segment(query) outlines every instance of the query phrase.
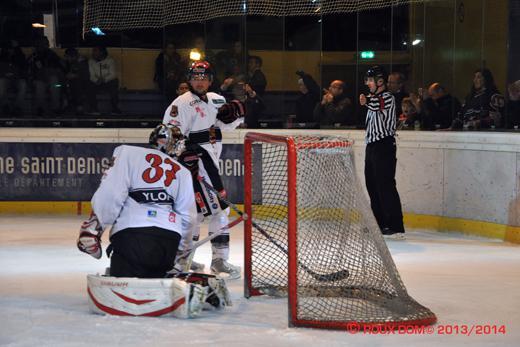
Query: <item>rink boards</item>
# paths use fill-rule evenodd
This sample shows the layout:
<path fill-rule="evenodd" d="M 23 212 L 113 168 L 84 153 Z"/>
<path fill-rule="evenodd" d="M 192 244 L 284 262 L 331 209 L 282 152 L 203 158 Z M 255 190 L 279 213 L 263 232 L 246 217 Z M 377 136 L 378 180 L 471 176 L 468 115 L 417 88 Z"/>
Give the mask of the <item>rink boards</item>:
<path fill-rule="evenodd" d="M 396 179 L 405 214 L 405 224 L 412 227 L 459 231 L 508 240 L 520 243 L 520 134 L 493 132 L 426 132 L 405 131 L 398 133 L 398 161 Z M 54 212 L 81 213 L 89 210 L 89 198 L 97 186 L 101 173 L 111 156 L 113 149 L 120 144 L 146 144 L 150 129 L 65 129 L 1 128 L 0 136 L 0 212 L 6 213 L 19 212 Z M 238 130 L 224 134 L 224 146 L 220 170 L 231 200 L 242 203 L 242 146 L 245 130 Z M 345 136 L 355 140 L 354 148 L 357 173 L 363 185 L 364 130 L 292 130 L 282 129 L 261 131 L 276 134 L 300 134 L 304 132 Z"/>

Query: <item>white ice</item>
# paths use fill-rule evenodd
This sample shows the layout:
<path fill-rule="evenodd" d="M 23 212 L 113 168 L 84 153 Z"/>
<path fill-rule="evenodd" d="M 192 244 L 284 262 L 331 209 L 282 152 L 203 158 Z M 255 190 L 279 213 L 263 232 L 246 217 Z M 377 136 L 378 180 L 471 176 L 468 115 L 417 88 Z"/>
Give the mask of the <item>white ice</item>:
<path fill-rule="evenodd" d="M 404 282 L 412 297 L 435 312 L 441 325 L 479 325 L 505 326 L 506 334 L 474 335 L 441 335 L 436 332 L 430 335 L 353 335 L 347 332 L 287 327 L 287 300 L 264 297 L 243 299 L 243 280 L 227 282 L 235 305 L 220 312 L 205 312 L 202 318 L 190 320 L 178 320 L 174 318 L 141 318 L 92 315 L 88 310 L 86 290 L 86 274 L 101 273 L 108 264 L 108 259 L 96 260 L 78 251 L 74 245 L 82 216 L 57 217 L 49 216 L 0 216 L 0 346 L 176 346 L 199 345 L 226 346 L 424 346 L 517 346 L 520 342 L 520 246 L 502 242 L 454 234 L 413 230 L 409 232 L 406 241 L 388 241 L 389 248 Z M 243 262 L 242 224 L 232 230 L 231 262 L 240 266 Z M 209 246 L 203 246 L 194 259 L 209 266 L 210 256 Z"/>

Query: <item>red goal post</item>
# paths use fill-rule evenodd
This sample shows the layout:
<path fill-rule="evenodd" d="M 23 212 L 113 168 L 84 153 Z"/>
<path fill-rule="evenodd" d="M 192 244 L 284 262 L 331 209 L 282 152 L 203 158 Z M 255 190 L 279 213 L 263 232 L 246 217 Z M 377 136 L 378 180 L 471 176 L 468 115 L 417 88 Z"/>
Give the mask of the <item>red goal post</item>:
<path fill-rule="evenodd" d="M 261 295 L 288 296 L 289 325 L 333 329 L 349 329 L 351 324 L 376 325 L 428 325 L 436 322 L 435 315 L 408 295 L 373 217 L 355 176 L 353 158 L 353 141 L 344 138 L 315 135 L 305 136 L 283 136 L 248 132 L 244 141 L 244 197 L 245 213 L 250 217 L 244 222 L 245 239 L 244 244 L 245 264 L 244 297 Z"/>

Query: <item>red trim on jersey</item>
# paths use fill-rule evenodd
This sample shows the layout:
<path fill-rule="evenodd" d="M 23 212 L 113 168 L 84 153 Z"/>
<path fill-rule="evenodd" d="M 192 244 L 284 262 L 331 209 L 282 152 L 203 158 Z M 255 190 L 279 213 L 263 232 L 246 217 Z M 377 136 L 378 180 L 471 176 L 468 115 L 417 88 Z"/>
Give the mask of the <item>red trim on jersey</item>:
<path fill-rule="evenodd" d="M 87 288 L 88 293 L 93 302 L 96 306 L 100 310 L 111 315 L 126 316 L 160 316 L 174 311 L 183 304 L 186 302 L 184 297 L 178 300 L 170 306 L 159 310 L 146 313 L 138 315 L 136 315 L 109 307 L 102 304 L 96 299 L 89 288 Z"/>
<path fill-rule="evenodd" d="M 383 97 L 382 96 L 378 96 L 379 101 L 380 111 L 383 111 L 385 108 L 385 102 Z"/>

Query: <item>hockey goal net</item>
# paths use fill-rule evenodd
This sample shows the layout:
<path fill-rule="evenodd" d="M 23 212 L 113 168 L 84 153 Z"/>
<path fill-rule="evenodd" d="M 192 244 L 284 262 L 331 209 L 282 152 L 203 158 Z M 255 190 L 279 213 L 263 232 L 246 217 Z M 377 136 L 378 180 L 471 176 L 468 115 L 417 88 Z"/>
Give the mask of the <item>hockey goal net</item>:
<path fill-rule="evenodd" d="M 299 16 L 306 15 L 316 16 L 376 9 L 413 3 L 421 3 L 439 0 L 319 0 L 315 1 L 287 0 L 206 0 L 199 1 L 183 0 L 130 0 L 118 1 L 96 0 L 84 0 L 83 23 L 83 33 L 90 31 L 94 27 L 99 27 L 105 30 L 127 30 L 139 28 L 159 28 L 174 24 L 203 21 L 221 17 L 254 15 L 273 16 Z"/>
<path fill-rule="evenodd" d="M 288 296 L 289 314 L 289 325 L 325 328 L 348 329 L 354 324 L 372 325 L 389 324 L 425 325 L 436 323 L 436 315 L 409 296 L 379 230 L 366 198 L 356 177 L 353 156 L 353 143 L 346 138 L 325 136 L 276 136 L 249 132 L 245 139 L 245 211 L 250 217 L 245 224 L 245 297 L 259 295 Z"/>

